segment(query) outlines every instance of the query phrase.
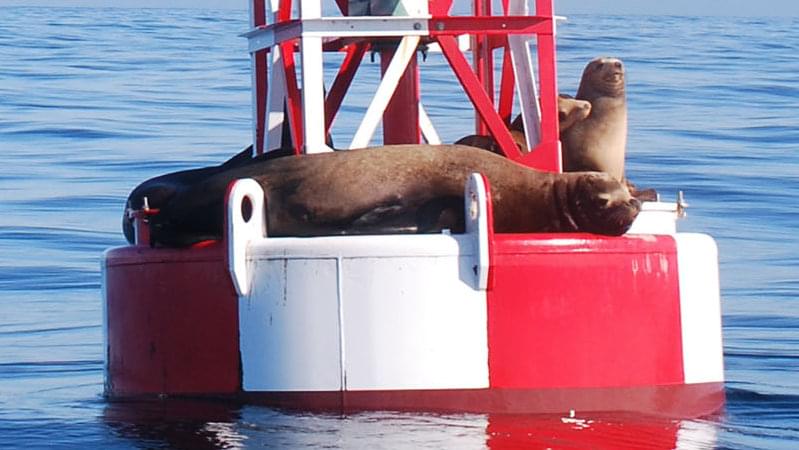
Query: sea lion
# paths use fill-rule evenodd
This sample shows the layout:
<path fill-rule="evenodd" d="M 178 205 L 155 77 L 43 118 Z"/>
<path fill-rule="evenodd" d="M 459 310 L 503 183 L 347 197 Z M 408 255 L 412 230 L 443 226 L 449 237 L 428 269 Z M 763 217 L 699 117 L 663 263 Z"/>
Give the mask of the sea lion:
<path fill-rule="evenodd" d="M 579 121 L 585 119 L 590 114 L 591 108 L 591 104 L 586 101 L 575 99 L 565 94 L 558 94 L 559 132 L 561 134 L 566 130 Z M 484 149 L 498 154 L 502 154 L 496 141 L 493 137 L 482 135 L 469 135 L 458 140 L 454 144 L 467 145 Z M 509 130 L 518 148 L 523 152 L 529 151 L 526 144 L 525 130 L 521 113 L 510 124 Z"/>
<path fill-rule="evenodd" d="M 590 114 L 586 118 L 575 123 L 561 134 L 563 162 L 564 171 L 601 171 L 609 174 L 620 182 L 624 177 L 625 150 L 627 133 L 627 109 L 625 93 L 625 76 L 624 65 L 618 58 L 600 57 L 588 63 L 583 72 L 576 99 L 590 102 L 591 106 Z"/>
<path fill-rule="evenodd" d="M 559 135 L 570 128 L 576 123 L 588 117 L 591 111 L 591 102 L 576 99 L 566 94 L 558 94 Z M 523 134 L 525 130 L 524 128 L 522 116 L 518 115 L 511 124 L 510 129 L 519 131 Z"/>
<path fill-rule="evenodd" d="M 253 146 L 252 144 L 220 165 L 174 172 L 153 178 L 139 185 L 131 192 L 126 203 L 123 219 L 123 232 L 128 242 L 133 243 L 135 232 L 130 212 L 141 210 L 144 206 L 146 197 L 147 207 L 157 209 L 166 204 L 174 197 L 182 191 L 216 174 L 257 161 L 264 161 L 294 154 L 293 149 L 286 147 L 273 150 L 257 156 L 253 155 Z M 214 235 L 208 238 L 213 239 Z"/>
<path fill-rule="evenodd" d="M 153 207 L 161 211 L 149 219 L 152 245 L 183 246 L 209 238 L 219 239 L 223 236 L 225 194 L 229 184 L 238 178 L 253 178 L 264 188 L 266 200 L 268 233 L 272 236 L 314 236 L 321 235 L 438 232 L 447 227 L 456 233 L 464 230 L 463 191 L 469 173 L 481 172 L 490 180 L 496 232 L 568 232 L 581 231 L 611 235 L 621 235 L 630 227 L 640 208 L 640 203 L 631 196 L 624 185 L 603 173 L 572 173 L 556 174 L 537 171 L 485 151 L 465 146 L 396 145 L 383 147 L 261 160 L 219 171 L 203 179 L 193 179 L 189 185 L 173 191 L 172 197 Z M 147 194 L 151 181 L 142 184 L 133 192 L 139 197 Z M 141 203 L 137 198 L 131 198 L 129 204 Z"/>

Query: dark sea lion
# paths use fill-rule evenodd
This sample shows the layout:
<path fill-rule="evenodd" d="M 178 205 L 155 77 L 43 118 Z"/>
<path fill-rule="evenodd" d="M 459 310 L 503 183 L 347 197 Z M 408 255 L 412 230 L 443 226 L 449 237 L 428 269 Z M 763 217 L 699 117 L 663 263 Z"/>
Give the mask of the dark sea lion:
<path fill-rule="evenodd" d="M 575 99 L 565 94 L 559 94 L 558 99 L 559 125 L 559 134 L 563 132 L 579 121 L 585 119 L 590 114 L 591 106 L 589 102 Z M 454 144 L 467 145 L 484 149 L 498 154 L 502 154 L 496 141 L 493 137 L 482 135 L 469 135 L 458 140 Z M 525 132 L 522 116 L 518 114 L 511 124 L 509 128 L 511 135 L 518 147 L 523 153 L 528 151 L 526 143 Z"/>
<path fill-rule="evenodd" d="M 576 99 L 591 102 L 591 112 L 585 119 L 578 121 L 561 133 L 563 156 L 563 167 L 565 171 L 597 171 L 604 172 L 621 181 L 624 176 L 624 167 L 627 132 L 627 108 L 625 92 L 625 73 L 623 63 L 617 58 L 600 57 L 591 61 L 584 70 L 578 90 Z"/>
<path fill-rule="evenodd" d="M 267 205 L 267 229 L 270 236 L 305 236 L 347 234 L 378 234 L 396 232 L 438 232 L 447 227 L 456 233 L 464 231 L 463 188 L 470 173 L 481 172 L 490 180 L 496 232 L 566 232 L 581 231 L 611 235 L 622 235 L 629 227 L 639 211 L 640 203 L 630 196 L 624 185 L 603 173 L 570 173 L 558 174 L 536 171 L 485 151 L 465 146 L 398 145 L 369 149 L 353 150 L 255 161 L 218 172 L 174 191 L 174 195 L 159 207 L 160 212 L 151 217 L 151 238 L 154 245 L 183 246 L 209 238 L 222 238 L 225 194 L 230 182 L 240 178 L 253 178 L 264 188 Z M 148 192 L 149 180 L 134 191 L 140 196 Z"/>
<path fill-rule="evenodd" d="M 159 209 L 165 205 L 174 197 L 194 185 L 216 174 L 260 160 L 268 160 L 294 154 L 292 148 L 280 148 L 257 156 L 253 156 L 253 147 L 251 145 L 223 163 L 217 166 L 173 172 L 153 178 L 141 184 L 132 191 L 127 200 L 123 220 L 123 232 L 128 242 L 133 243 L 135 231 L 129 213 L 143 208 L 145 199 L 147 197 L 147 206 L 152 209 Z M 214 239 L 213 235 L 207 239 Z"/>

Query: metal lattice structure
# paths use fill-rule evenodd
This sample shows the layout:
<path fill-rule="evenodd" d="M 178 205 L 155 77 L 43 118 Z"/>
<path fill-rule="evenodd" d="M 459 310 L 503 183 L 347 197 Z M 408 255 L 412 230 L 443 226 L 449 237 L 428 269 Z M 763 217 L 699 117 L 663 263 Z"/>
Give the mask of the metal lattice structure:
<path fill-rule="evenodd" d="M 419 100 L 420 79 L 416 48 L 421 44 L 438 45 L 476 111 L 476 134 L 490 134 L 506 156 L 533 168 L 561 172 L 561 162 L 558 137 L 557 92 L 555 54 L 555 23 L 552 0 L 535 0 L 535 14 L 530 14 L 527 0 L 502 0 L 502 14 L 492 13 L 490 0 L 474 0 L 472 16 L 450 16 L 453 0 L 401 0 L 397 9 L 406 15 L 378 16 L 356 16 L 348 14 L 352 1 L 336 0 L 341 16 L 322 17 L 321 0 L 300 0 L 297 5 L 291 0 L 253 0 L 251 6 L 252 30 L 246 34 L 253 63 L 254 144 L 258 153 L 287 145 L 281 139 L 284 120 L 289 126 L 292 146 L 297 154 L 329 151 L 325 138 L 366 52 L 379 48 L 382 62 L 382 79 L 349 148 L 367 147 L 381 119 L 391 122 L 391 127 L 384 127 L 383 143 L 390 144 L 427 142 L 432 144 L 441 143 L 432 123 Z M 519 151 L 508 130 L 515 93 L 518 97 L 525 126 L 528 152 Z M 332 86 L 325 90 L 323 75 L 323 54 L 332 51 L 346 53 Z M 494 51 L 503 51 L 499 93 L 494 92 Z M 473 54 L 471 65 L 458 44 L 461 37 L 470 37 Z M 531 37 L 536 37 L 537 77 L 528 41 Z M 300 6 L 295 18 L 291 13 L 293 6 Z M 297 76 L 303 80 L 301 89 Z M 388 41 L 394 45 L 379 45 Z"/>

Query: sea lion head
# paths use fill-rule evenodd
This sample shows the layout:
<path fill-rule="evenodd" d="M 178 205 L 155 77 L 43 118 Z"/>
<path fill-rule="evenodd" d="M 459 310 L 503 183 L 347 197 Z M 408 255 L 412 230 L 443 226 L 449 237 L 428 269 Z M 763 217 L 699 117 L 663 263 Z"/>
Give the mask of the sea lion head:
<path fill-rule="evenodd" d="M 571 207 L 570 214 L 578 230 L 605 235 L 622 235 L 628 230 L 640 211 L 641 205 L 640 201 L 633 197 L 625 185 L 606 173 L 598 172 L 573 172 L 573 184 L 569 194 Z"/>
<path fill-rule="evenodd" d="M 590 115 L 592 104 L 588 101 L 576 99 L 564 94 L 560 94 L 558 98 L 559 126 L 559 132 L 562 133 L 576 123 L 581 121 Z"/>
<path fill-rule="evenodd" d="M 172 183 L 166 182 L 165 177 L 157 177 L 143 183 L 133 190 L 127 199 L 122 219 L 122 225 L 123 233 L 127 241 L 132 244 L 135 243 L 134 212 L 144 209 L 146 201 L 146 207 L 157 210 L 168 204 L 177 191 L 176 187 Z"/>
<path fill-rule="evenodd" d="M 588 63 L 584 70 L 578 92 L 577 98 L 584 99 L 589 99 L 601 96 L 619 97 L 624 96 L 625 90 L 625 71 L 623 63 L 620 59 L 609 57 L 598 57 Z"/>

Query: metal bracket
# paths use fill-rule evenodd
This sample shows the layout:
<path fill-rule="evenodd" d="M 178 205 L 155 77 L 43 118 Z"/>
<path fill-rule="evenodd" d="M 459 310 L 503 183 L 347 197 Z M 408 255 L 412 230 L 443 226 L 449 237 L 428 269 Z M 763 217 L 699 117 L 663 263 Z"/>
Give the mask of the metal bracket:
<path fill-rule="evenodd" d="M 680 190 L 677 194 L 677 198 L 676 202 L 677 206 L 677 212 L 678 218 L 682 219 L 687 216 L 686 210 L 689 205 L 685 200 L 684 196 L 684 192 Z"/>
<path fill-rule="evenodd" d="M 474 269 L 476 289 L 483 290 L 488 289 L 489 271 L 489 213 L 487 183 L 483 175 L 479 173 L 472 173 L 467 181 L 464 192 L 465 204 L 465 217 L 466 233 L 473 236 L 476 252 L 476 258 Z"/>
<path fill-rule="evenodd" d="M 264 238 L 266 234 L 266 229 L 264 192 L 260 185 L 253 179 L 241 179 L 233 182 L 227 197 L 227 230 L 228 252 L 228 268 L 236 291 L 239 296 L 246 296 L 250 293 L 252 276 L 247 262 L 247 251 L 251 241 Z"/>

